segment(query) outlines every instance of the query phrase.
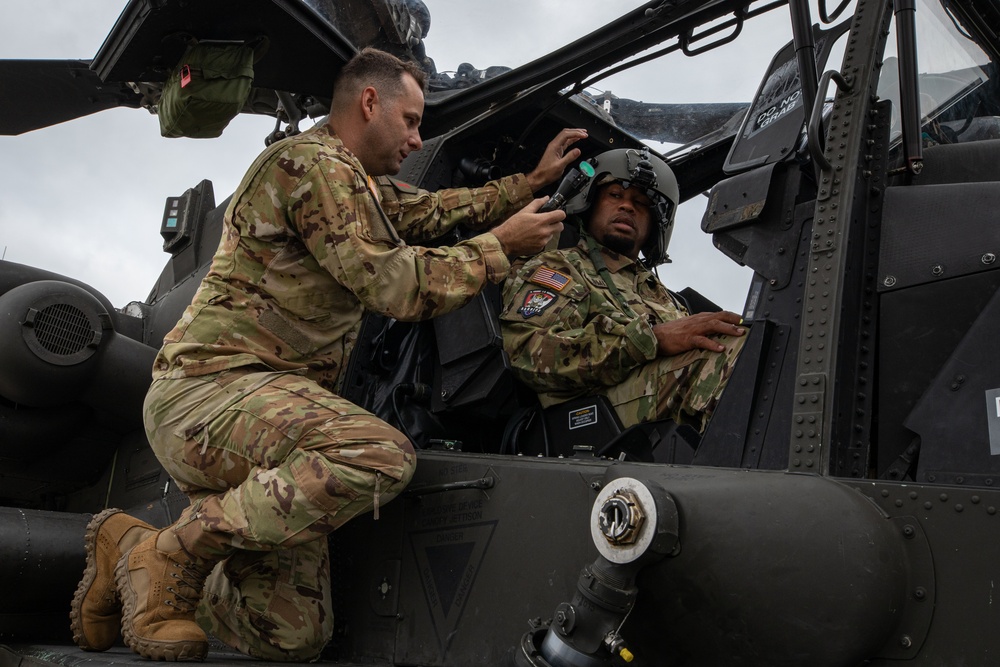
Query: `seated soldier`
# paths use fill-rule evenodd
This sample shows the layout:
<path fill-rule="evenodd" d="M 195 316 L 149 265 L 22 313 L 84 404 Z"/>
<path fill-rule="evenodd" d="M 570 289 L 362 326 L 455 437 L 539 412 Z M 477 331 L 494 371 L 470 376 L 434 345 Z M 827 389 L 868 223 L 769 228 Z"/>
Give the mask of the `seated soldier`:
<path fill-rule="evenodd" d="M 537 392 L 544 408 L 584 395 L 606 395 L 625 427 L 646 421 L 669 418 L 703 432 L 745 341 L 740 315 L 725 311 L 689 314 L 683 304 L 662 285 L 651 269 L 665 260 L 680 191 L 670 167 L 644 149 L 619 149 L 606 152 L 591 160 L 596 173 L 584 191 L 569 200 L 565 209 L 581 227 L 581 239 L 575 247 L 545 252 L 514 266 L 504 288 L 503 343 L 518 377 Z"/>

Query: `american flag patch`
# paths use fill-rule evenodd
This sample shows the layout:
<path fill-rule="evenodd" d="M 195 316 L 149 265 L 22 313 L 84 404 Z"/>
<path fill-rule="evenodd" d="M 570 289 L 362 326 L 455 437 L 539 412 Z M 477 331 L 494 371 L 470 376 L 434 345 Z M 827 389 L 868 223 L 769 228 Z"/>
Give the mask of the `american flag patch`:
<path fill-rule="evenodd" d="M 561 273 L 544 266 L 539 266 L 529 278 L 528 282 L 551 288 L 557 291 L 561 291 L 570 281 L 570 277 Z"/>

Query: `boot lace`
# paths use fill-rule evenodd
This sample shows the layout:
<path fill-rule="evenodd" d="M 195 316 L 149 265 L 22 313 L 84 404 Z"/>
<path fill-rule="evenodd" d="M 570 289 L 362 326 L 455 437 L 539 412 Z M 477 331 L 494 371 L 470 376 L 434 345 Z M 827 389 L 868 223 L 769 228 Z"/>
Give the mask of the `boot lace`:
<path fill-rule="evenodd" d="M 175 586 L 167 586 L 166 591 L 173 595 L 173 599 L 167 597 L 163 603 L 174 608 L 180 613 L 193 613 L 201 598 L 205 580 L 211 570 L 190 561 L 181 562 L 173 561 L 172 565 L 176 571 L 170 572 L 170 576 L 175 580 Z"/>

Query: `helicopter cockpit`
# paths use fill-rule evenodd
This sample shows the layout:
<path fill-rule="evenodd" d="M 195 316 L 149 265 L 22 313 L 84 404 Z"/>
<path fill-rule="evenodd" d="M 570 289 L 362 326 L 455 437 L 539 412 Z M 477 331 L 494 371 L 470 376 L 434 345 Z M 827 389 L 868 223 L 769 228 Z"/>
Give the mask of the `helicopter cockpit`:
<path fill-rule="evenodd" d="M 995 57 L 961 25 L 953 7 L 946 3 L 921 2 L 917 14 L 919 107 L 924 145 L 977 141 L 1000 138 L 1000 122 L 995 104 L 996 70 Z M 901 140 L 899 72 L 895 43 L 894 23 L 878 88 L 878 97 L 893 101 L 890 141 Z"/>
<path fill-rule="evenodd" d="M 497 665 L 521 635 L 519 665 L 590 665 L 621 664 L 621 630 L 645 664 L 831 665 L 944 664 L 973 645 L 994 654 L 992 588 L 999 548 L 992 539 L 1000 484 L 1000 279 L 995 211 L 1000 207 L 1000 101 L 996 3 L 967 0 L 868 1 L 694 0 L 607 3 L 578 19 L 586 34 L 553 50 L 530 43 L 573 15 L 535 21 L 521 42 L 488 21 L 464 24 L 472 55 L 446 64 L 438 40 L 456 32 L 442 15 L 428 28 L 430 1 L 338 2 L 324 0 L 130 0 L 92 61 L 22 61 L 5 70 L 33 92 L 28 101 L 0 99 L 0 131 L 14 135 L 116 106 L 156 109 L 162 86 L 188 39 L 261 43 L 253 88 L 230 133 L 248 116 L 264 122 L 249 132 L 252 153 L 323 118 L 335 72 L 363 42 L 414 58 L 432 75 L 422 128 L 424 147 L 406 159 L 398 179 L 428 190 L 482 183 L 498 174 L 529 170 L 560 128 L 584 126 L 583 159 L 614 148 L 646 147 L 664 157 L 678 177 L 681 204 L 662 281 L 698 309 L 738 310 L 749 325 L 746 344 L 713 418 L 700 436 L 662 421 L 623 431 L 606 405 L 586 399 L 547 410 L 510 374 L 499 331 L 500 291 L 491 287 L 460 311 L 417 325 L 368 315 L 350 359 L 342 394 L 408 434 L 422 457 L 413 486 L 375 521 L 355 521 L 331 537 L 332 555 L 356 568 L 339 582 L 337 657 L 364 664 Z M 240 177 L 249 162 L 229 155 L 191 158 L 204 145 L 185 138 L 184 186 L 156 193 L 152 214 L 123 197 L 136 187 L 128 171 L 160 183 L 151 166 L 162 153 L 113 139 L 130 135 L 96 131 L 102 150 L 77 154 L 66 140 L 50 170 L 34 160 L 42 151 L 19 144 L 3 202 L 20 215 L 9 234 L 83 218 L 87 198 L 99 200 L 95 257 L 131 257 L 118 243 L 117 217 L 147 225 L 155 250 L 149 282 L 113 265 L 110 279 L 69 279 L 72 270 L 11 257 L 0 262 L 0 500 L 4 574 L 14 584 L 0 605 L 0 640 L 66 632 L 66 594 L 79 580 L 83 530 L 91 513 L 116 505 L 164 526 L 188 503 L 150 451 L 140 417 L 153 354 L 188 304 L 218 245 L 228 199 L 215 193 L 223 165 Z M 648 482 L 667 521 L 629 531 L 657 530 L 657 563 L 644 570 L 634 613 L 609 606 L 598 631 L 579 641 L 586 603 L 562 606 L 587 560 L 622 548 L 617 511 L 639 498 L 626 475 Z M 56 208 L 75 177 L 53 181 L 27 206 L 7 204 L 21 189 L 70 163 L 96 169 L 98 154 L 123 168 L 75 197 L 70 214 Z M 153 285 L 144 299 L 107 298 L 102 290 L 134 289 L 134 280 Z M 47 243 L 46 260 L 61 246 L 91 241 L 82 235 Z M 492 32 L 509 58 L 494 58 L 481 31 Z M 467 232 L 457 231 L 433 243 L 450 244 Z"/>

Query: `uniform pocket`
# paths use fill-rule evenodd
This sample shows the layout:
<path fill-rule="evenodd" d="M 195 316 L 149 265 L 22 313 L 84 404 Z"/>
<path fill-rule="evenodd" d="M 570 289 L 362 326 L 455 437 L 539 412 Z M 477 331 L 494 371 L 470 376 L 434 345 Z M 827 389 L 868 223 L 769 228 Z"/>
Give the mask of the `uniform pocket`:
<path fill-rule="evenodd" d="M 395 429 L 372 415 L 363 414 L 342 417 L 335 422 L 327 422 L 316 429 L 325 443 L 335 443 L 324 448 L 323 455 L 331 461 L 344 466 L 372 473 L 381 473 L 396 481 L 402 480 L 407 474 L 407 468 L 411 468 L 414 455 L 412 446 L 407 439 Z M 309 449 L 308 444 L 304 443 L 304 448 Z"/>
<path fill-rule="evenodd" d="M 203 441 L 207 426 L 235 404 L 275 379 L 290 373 L 277 371 L 261 372 L 253 372 L 257 369 L 248 368 L 222 372 L 212 377 L 211 381 L 203 381 L 192 385 L 195 379 L 178 381 L 178 390 L 175 395 L 171 411 L 183 415 L 177 422 L 173 433 L 178 437 L 188 440 Z"/>

